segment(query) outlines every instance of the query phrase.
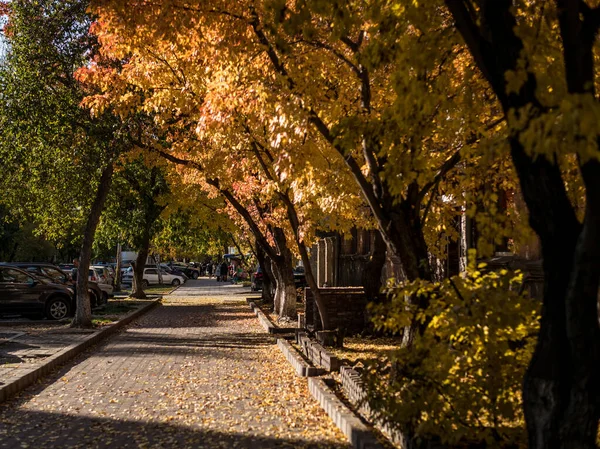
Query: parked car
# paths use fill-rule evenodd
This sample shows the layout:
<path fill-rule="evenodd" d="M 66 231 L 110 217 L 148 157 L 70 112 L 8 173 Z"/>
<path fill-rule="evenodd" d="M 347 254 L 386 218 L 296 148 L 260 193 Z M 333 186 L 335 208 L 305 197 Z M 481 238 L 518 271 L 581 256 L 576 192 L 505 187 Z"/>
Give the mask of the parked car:
<path fill-rule="evenodd" d="M 154 266 L 155 267 L 145 267 L 144 270 L 142 282 L 142 287 L 144 288 L 150 285 L 159 285 L 158 267 Z M 169 273 L 165 270 L 161 270 L 161 273 L 163 284 L 170 284 L 174 286 L 177 286 L 185 282 L 185 278 L 181 276 Z M 133 284 L 133 270 L 130 271 L 127 271 L 122 280 L 124 284 Z"/>
<path fill-rule="evenodd" d="M 114 290 L 112 284 L 112 279 L 108 276 L 108 272 L 101 269 L 104 267 L 98 267 L 94 266 L 89 268 L 89 272 L 88 281 L 95 281 L 101 291 L 102 303 L 105 304 L 107 303 L 109 298 L 114 297 Z"/>
<path fill-rule="evenodd" d="M 59 268 L 65 272 L 71 273 L 70 272 L 74 269 L 74 265 L 72 264 L 58 264 L 58 268 Z"/>
<path fill-rule="evenodd" d="M 188 278 L 193 279 L 198 279 L 201 273 L 200 265 L 194 263 L 188 264 L 180 265 L 182 264 L 174 265 L 169 266 L 172 269 L 176 269 L 183 272 Z"/>
<path fill-rule="evenodd" d="M 9 265 L 2 265 L 0 269 L 0 315 L 16 313 L 26 315 L 35 315 L 44 314 L 49 320 L 59 320 L 71 315 L 75 309 L 75 303 L 73 295 L 73 289 L 61 284 L 54 283 L 48 279 Z"/>
<path fill-rule="evenodd" d="M 95 269 L 100 274 L 101 282 L 106 282 L 107 284 L 114 285 L 115 275 L 115 271 L 111 265 L 101 264 L 95 264 L 90 267 Z"/>
<path fill-rule="evenodd" d="M 49 263 L 27 262 L 14 262 L 16 263 L 4 264 L 1 265 L 10 265 L 24 270 L 38 277 L 42 277 L 48 279 L 54 283 L 62 284 L 68 287 L 73 287 L 72 276 L 72 271 L 66 272 L 61 269 L 57 266 Z M 88 293 L 90 297 L 90 302 L 92 309 L 104 304 L 105 304 L 102 291 L 97 283 L 88 281 Z"/>
<path fill-rule="evenodd" d="M 190 278 L 185 274 L 185 267 L 183 267 L 179 265 L 173 265 L 161 263 L 161 265 L 160 263 L 161 268 L 172 274 L 173 274 L 184 277 L 186 281 Z"/>

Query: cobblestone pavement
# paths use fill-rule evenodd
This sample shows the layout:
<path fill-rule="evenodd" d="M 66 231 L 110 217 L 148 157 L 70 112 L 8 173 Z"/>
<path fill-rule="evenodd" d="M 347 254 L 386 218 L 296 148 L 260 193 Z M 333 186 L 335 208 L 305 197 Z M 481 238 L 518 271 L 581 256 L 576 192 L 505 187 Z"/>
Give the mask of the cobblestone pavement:
<path fill-rule="evenodd" d="M 246 304 L 240 303 L 239 298 L 223 296 L 218 298 L 168 296 L 164 303 L 103 344 L 87 352 L 55 374 L 11 401 L 0 405 L 0 448 L 194 448 L 198 447 L 241 448 L 348 448 L 344 437 L 310 396 L 304 379 L 297 378 L 270 338 L 264 334 Z"/>
<path fill-rule="evenodd" d="M 201 277 L 196 280 L 189 280 L 170 294 L 173 296 L 183 296 L 187 297 L 194 296 L 206 296 L 210 297 L 221 296 L 232 296 L 244 299 L 246 295 L 250 294 L 250 288 L 234 284 L 230 282 L 217 282 L 215 278 Z"/>
<path fill-rule="evenodd" d="M 0 328 L 0 386 L 1 386 L 21 377 L 45 363 L 47 358 L 56 354 L 69 346 L 80 342 L 86 337 L 101 330 L 99 329 L 70 329 L 70 322 L 62 322 L 54 323 L 41 320 L 32 320 L 28 322 L 24 320 L 17 325 L 6 326 L 11 320 L 5 320 Z M 132 305 L 132 309 L 144 305 L 139 302 Z"/>

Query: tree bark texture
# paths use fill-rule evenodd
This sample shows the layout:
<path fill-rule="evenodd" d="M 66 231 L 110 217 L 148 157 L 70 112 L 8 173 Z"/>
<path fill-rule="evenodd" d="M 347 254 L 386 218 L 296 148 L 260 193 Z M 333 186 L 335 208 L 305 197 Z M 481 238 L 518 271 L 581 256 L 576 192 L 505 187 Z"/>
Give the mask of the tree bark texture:
<path fill-rule="evenodd" d="M 114 170 L 114 166 L 111 162 L 103 171 L 97 188 L 95 197 L 89 213 L 84 231 L 83 240 L 79 257 L 79 264 L 76 283 L 76 307 L 75 316 L 72 327 L 92 327 L 91 314 L 91 307 L 88 289 L 88 275 L 95 232 L 107 197 L 111 186 Z"/>
<path fill-rule="evenodd" d="M 600 411 L 600 392 L 597 380 L 600 376 L 600 330 L 598 326 L 598 290 L 600 274 L 600 165 L 596 159 L 578 162 L 586 190 L 586 209 L 583 224 L 579 222 L 567 195 L 559 166 L 544 155 L 530 156 L 520 142 L 520 134 L 528 128 L 513 124 L 509 141 L 513 160 L 529 212 L 530 224 L 540 238 L 544 273 L 544 296 L 538 341 L 524 381 L 523 397 L 530 449 L 595 449 Z M 462 0 L 445 0 L 476 63 L 494 90 L 507 116 L 518 115 L 527 107 L 529 118 L 543 115 L 544 109 L 536 97 L 536 77 L 530 72 L 519 92 L 507 94 L 505 72 L 517 69 L 524 45 L 514 31 L 517 25 L 510 0 L 489 0 L 482 2 L 479 18 L 474 17 Z M 590 8 L 585 2 L 569 2 L 557 0 L 567 87 L 570 93 L 595 95 L 592 47 L 600 24 L 599 10 Z"/>
<path fill-rule="evenodd" d="M 262 268 L 263 278 L 262 299 L 264 303 L 272 305 L 274 303 L 273 288 L 274 277 L 273 272 L 271 266 L 271 261 L 265 253 L 261 246 L 258 244 L 256 244 L 256 255 L 259 265 Z"/>
<path fill-rule="evenodd" d="M 138 299 L 146 299 L 147 297 L 144 291 L 143 285 L 143 275 L 149 253 L 150 239 L 150 230 L 146 228 L 143 235 L 140 248 L 138 250 L 133 272 L 133 281 L 131 297 Z"/>
<path fill-rule="evenodd" d="M 277 258 L 271 258 L 276 269 L 273 270 L 276 280 L 275 305 L 275 312 L 280 317 L 284 317 L 293 319 L 297 319 L 296 302 L 297 304 L 297 297 L 295 282 L 293 272 L 293 261 L 292 254 L 288 246 L 286 237 L 282 228 L 273 228 L 273 235 L 278 251 Z"/>
<path fill-rule="evenodd" d="M 369 301 L 378 302 L 382 286 L 382 271 L 386 261 L 386 251 L 387 247 L 379 230 L 375 231 L 374 243 L 372 251 L 362 276 L 362 283 L 366 296 Z"/>

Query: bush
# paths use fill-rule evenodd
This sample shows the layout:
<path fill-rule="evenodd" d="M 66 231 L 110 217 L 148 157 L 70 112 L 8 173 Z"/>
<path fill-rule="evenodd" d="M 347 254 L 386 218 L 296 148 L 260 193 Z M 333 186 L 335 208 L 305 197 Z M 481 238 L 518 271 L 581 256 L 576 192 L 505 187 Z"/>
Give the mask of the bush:
<path fill-rule="evenodd" d="M 420 438 L 438 438 L 449 444 L 486 441 L 493 447 L 525 447 L 526 440 L 521 400 L 521 384 L 527 366 L 532 354 L 538 332 L 540 303 L 521 294 L 522 274 L 503 271 L 483 274 L 474 266 L 470 266 L 466 274 L 436 283 L 416 281 L 390 290 L 391 303 L 373 306 L 371 310 L 376 328 L 391 333 L 400 333 L 415 320 L 426 325 L 424 332 L 416 337 L 410 347 L 399 348 L 392 356 L 367 366 L 365 370 L 369 404 L 374 414 L 395 428 Z M 428 295 L 429 305 L 426 310 L 417 310 L 408 305 L 406 298 L 415 295 Z"/>

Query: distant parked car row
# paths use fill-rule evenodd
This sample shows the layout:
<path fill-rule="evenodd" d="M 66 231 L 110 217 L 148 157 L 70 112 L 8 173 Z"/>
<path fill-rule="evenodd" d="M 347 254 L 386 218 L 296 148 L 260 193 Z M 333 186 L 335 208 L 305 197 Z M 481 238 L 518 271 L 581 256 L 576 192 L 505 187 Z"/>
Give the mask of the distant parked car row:
<path fill-rule="evenodd" d="M 72 265 L 68 273 L 56 265 L 45 263 L 22 262 L 18 263 L 0 263 L 0 315 L 21 314 L 27 316 L 38 316 L 42 315 L 49 319 L 56 320 L 64 318 L 73 314 L 76 305 L 74 285 L 72 279 Z M 92 309 L 105 304 L 109 298 L 114 296 L 110 270 L 102 266 L 91 266 L 88 273 L 88 292 Z"/>
<path fill-rule="evenodd" d="M 251 291 L 257 291 L 262 290 L 263 286 L 264 273 L 260 264 L 256 269 L 256 270 L 251 276 Z M 293 270 L 294 280 L 297 289 L 304 289 L 307 285 L 305 273 L 305 270 L 303 266 L 298 266 Z"/>
<path fill-rule="evenodd" d="M 188 278 L 183 272 L 179 272 L 170 268 L 170 267 L 165 264 L 160 264 L 160 272 L 163 284 L 169 284 L 175 286 L 185 283 Z M 155 265 L 146 265 L 144 269 L 142 281 L 142 288 L 146 288 L 150 285 L 156 285 L 160 284 L 159 273 L 159 268 Z M 134 274 L 131 266 L 125 273 L 122 278 L 122 283 L 126 285 L 131 285 L 133 282 L 133 278 Z"/>

